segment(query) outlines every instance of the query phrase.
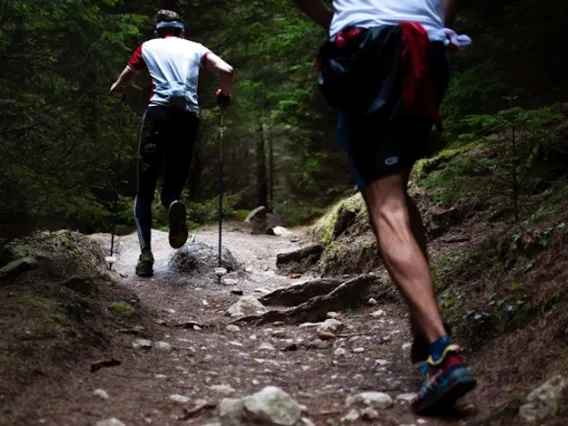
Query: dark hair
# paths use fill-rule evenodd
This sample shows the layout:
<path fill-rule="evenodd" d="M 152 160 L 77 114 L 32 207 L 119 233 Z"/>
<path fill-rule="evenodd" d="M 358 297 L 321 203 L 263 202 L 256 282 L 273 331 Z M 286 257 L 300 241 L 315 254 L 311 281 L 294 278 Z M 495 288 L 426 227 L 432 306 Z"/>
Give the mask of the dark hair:
<path fill-rule="evenodd" d="M 162 9 L 157 12 L 155 16 L 155 20 L 156 24 L 163 22 L 170 22 L 177 21 L 183 23 L 183 19 L 177 12 L 170 10 Z M 161 37 L 168 36 L 166 35 L 180 36 L 183 32 L 183 30 L 179 28 L 169 27 L 164 27 L 156 30 L 157 34 Z"/>

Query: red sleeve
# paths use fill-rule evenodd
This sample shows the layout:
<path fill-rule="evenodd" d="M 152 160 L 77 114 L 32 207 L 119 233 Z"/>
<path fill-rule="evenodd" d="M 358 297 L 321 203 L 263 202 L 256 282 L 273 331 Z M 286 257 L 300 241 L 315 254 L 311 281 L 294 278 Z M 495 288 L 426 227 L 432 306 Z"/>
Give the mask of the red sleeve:
<path fill-rule="evenodd" d="M 203 66 L 204 66 L 205 59 L 207 58 L 208 54 L 212 53 L 210 52 L 212 51 L 207 50 L 202 56 L 200 65 Z"/>
<path fill-rule="evenodd" d="M 145 64 L 142 54 L 142 45 L 139 45 L 133 53 L 130 58 L 127 65 L 131 70 L 136 71 L 140 71 L 144 69 L 146 65 Z"/>

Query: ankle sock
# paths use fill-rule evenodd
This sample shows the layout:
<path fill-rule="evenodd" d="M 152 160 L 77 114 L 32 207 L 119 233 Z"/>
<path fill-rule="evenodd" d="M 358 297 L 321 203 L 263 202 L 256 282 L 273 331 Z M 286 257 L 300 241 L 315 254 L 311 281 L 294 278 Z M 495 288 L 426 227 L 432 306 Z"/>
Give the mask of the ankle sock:
<path fill-rule="evenodd" d="M 433 362 L 438 362 L 443 356 L 445 351 L 448 346 L 453 345 L 452 339 L 448 336 L 444 336 L 431 343 L 429 349 L 431 358 Z"/>

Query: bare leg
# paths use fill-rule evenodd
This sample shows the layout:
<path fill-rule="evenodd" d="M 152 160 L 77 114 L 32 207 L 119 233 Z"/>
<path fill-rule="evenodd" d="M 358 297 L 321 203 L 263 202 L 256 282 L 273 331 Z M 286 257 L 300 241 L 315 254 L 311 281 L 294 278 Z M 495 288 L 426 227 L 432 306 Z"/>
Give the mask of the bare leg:
<path fill-rule="evenodd" d="M 423 252 L 425 248 L 425 239 L 419 213 L 417 218 L 411 211 L 417 212 L 416 205 L 408 203 L 407 186 L 409 171 L 380 179 L 368 185 L 362 192 L 368 208 L 370 221 L 377 237 L 380 249 L 389 273 L 407 302 L 414 318 L 430 344 L 446 334 L 433 289 L 432 275 L 427 262 L 427 253 Z M 423 238 L 415 238 L 413 230 L 419 235 Z M 411 221 L 413 215 L 414 228 Z M 418 229 L 418 220 L 421 225 Z"/>
<path fill-rule="evenodd" d="M 427 248 L 427 242 L 422 217 L 415 203 L 410 196 L 406 193 L 406 199 L 410 222 L 411 231 L 415 239 L 419 246 L 421 251 L 427 262 L 429 262 L 429 258 Z M 423 339 L 421 330 L 413 316 L 411 310 L 410 315 L 410 323 L 411 333 L 416 343 L 418 339 Z M 419 344 L 418 346 L 423 346 Z"/>

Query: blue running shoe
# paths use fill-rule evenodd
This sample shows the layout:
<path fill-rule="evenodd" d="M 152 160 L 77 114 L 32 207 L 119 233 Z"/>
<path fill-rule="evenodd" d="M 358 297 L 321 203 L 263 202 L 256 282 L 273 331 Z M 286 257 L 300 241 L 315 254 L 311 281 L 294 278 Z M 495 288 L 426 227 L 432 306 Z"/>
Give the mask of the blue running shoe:
<path fill-rule="evenodd" d="M 456 401 L 475 388 L 477 383 L 466 363 L 459 354 L 460 349 L 458 345 L 452 344 L 447 347 L 439 360 L 435 362 L 429 357 L 424 370 L 426 379 L 419 392 L 412 403 L 412 409 L 416 414 L 427 415 L 436 415 L 443 412 L 447 412 L 454 407 Z"/>

